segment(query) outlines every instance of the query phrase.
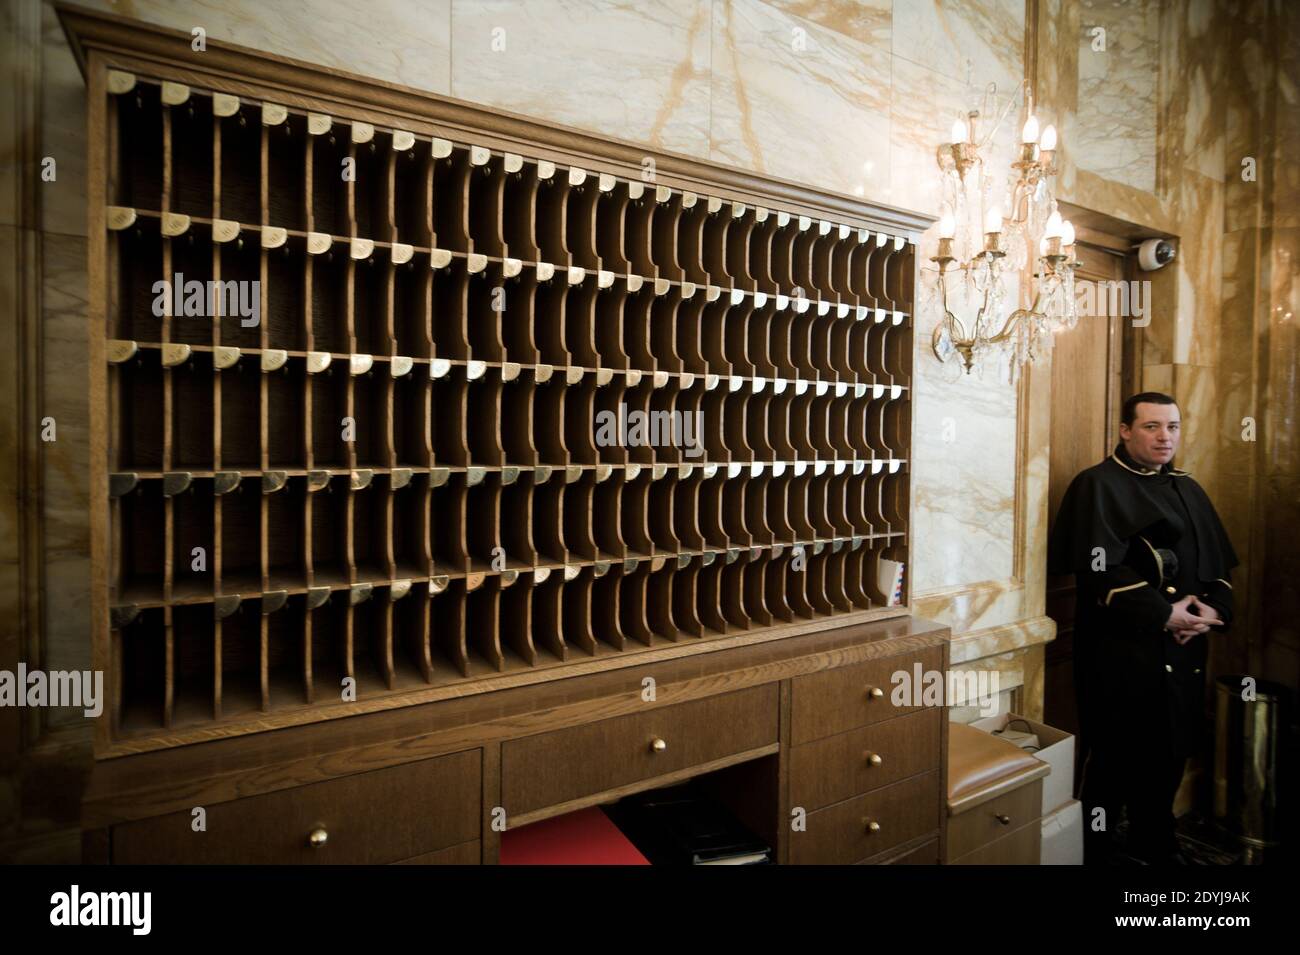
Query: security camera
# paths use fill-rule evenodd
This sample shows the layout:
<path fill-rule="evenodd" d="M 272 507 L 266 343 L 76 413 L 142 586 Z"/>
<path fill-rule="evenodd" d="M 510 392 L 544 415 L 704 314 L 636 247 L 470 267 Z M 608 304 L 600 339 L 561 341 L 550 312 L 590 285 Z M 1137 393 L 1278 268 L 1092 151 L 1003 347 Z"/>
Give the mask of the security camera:
<path fill-rule="evenodd" d="M 1136 247 L 1138 251 L 1138 264 L 1143 271 L 1153 271 L 1162 268 L 1175 258 L 1176 249 L 1173 243 L 1166 239 L 1153 238 L 1144 241 Z"/>

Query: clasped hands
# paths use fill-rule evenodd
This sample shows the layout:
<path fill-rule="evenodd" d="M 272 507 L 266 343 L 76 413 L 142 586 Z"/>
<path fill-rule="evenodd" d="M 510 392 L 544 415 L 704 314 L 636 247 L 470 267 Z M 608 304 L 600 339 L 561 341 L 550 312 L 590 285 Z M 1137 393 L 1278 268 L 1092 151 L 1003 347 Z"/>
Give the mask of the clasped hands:
<path fill-rule="evenodd" d="M 1205 603 L 1201 602 L 1193 595 L 1187 595 L 1172 605 L 1172 612 L 1165 626 L 1172 634 L 1177 643 L 1181 645 L 1185 644 L 1196 635 L 1207 632 L 1211 626 L 1222 625 L 1222 620 L 1217 610 Z"/>

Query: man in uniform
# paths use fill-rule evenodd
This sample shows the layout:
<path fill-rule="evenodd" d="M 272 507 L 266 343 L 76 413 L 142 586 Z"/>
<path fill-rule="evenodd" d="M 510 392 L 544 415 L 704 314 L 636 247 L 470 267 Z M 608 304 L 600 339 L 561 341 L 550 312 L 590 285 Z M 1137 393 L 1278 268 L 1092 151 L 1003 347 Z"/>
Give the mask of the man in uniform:
<path fill-rule="evenodd" d="M 1223 630 L 1231 621 L 1233 605 L 1230 571 L 1239 561 L 1207 495 L 1188 473 L 1171 465 L 1181 440 L 1180 413 L 1172 396 L 1146 391 L 1124 401 L 1119 444 L 1106 460 L 1078 474 L 1067 489 L 1049 541 L 1048 572 L 1076 575 L 1074 670 L 1079 710 L 1086 862 L 1109 862 L 1112 833 L 1122 805 L 1127 808 L 1129 853 L 1147 862 L 1179 862 L 1172 809 L 1187 757 L 1198 749 L 1203 734 L 1207 632 Z"/>

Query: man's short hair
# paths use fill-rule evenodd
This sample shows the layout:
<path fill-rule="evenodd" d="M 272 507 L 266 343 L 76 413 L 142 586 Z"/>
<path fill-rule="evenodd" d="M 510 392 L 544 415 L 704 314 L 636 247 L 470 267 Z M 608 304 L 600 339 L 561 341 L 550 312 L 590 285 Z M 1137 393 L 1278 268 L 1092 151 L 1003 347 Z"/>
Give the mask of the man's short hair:
<path fill-rule="evenodd" d="M 1121 420 L 1124 425 L 1131 426 L 1136 417 L 1136 409 L 1139 403 L 1149 403 L 1165 405 L 1177 405 L 1177 401 L 1172 396 L 1158 392 L 1142 392 L 1128 398 L 1123 402 Z"/>

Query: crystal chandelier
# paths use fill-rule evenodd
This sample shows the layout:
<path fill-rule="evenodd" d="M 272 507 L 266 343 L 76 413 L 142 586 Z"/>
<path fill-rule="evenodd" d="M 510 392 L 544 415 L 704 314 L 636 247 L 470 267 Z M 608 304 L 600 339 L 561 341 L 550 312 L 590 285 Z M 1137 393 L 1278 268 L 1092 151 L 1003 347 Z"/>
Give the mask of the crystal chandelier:
<path fill-rule="evenodd" d="M 1016 98 L 1015 94 L 981 139 L 979 135 L 979 117 L 990 114 L 997 90 L 992 83 L 984 93 L 983 109 L 973 109 L 952 124 L 951 142 L 938 146 L 937 159 L 942 179 L 942 209 L 934 267 L 922 267 L 922 285 L 927 304 L 941 310 L 932 338 L 932 350 L 951 378 L 989 364 L 1007 368 L 1011 376 L 1049 346 L 1055 330 L 1074 327 L 1078 318 L 1074 292 L 1075 240 L 1073 225 L 1061 219 L 1048 179 L 1056 174 L 1057 132 L 1051 124 L 1041 131 L 1027 95 L 1019 154 L 1003 184 L 989 168 L 983 155 Z M 1006 273 L 1019 274 L 1032 258 L 1031 307 L 1007 309 Z"/>

